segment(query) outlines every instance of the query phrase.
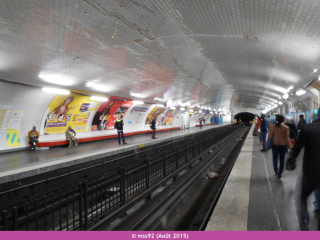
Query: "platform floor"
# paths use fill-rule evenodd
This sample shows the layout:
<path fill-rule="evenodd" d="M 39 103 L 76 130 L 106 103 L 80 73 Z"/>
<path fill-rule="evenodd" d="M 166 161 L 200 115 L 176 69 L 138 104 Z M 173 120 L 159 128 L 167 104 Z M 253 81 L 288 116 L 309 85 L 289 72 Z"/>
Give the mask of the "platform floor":
<path fill-rule="evenodd" d="M 300 231 L 297 214 L 299 209 L 298 200 L 298 196 L 301 182 L 303 149 L 298 157 L 296 170 L 292 171 L 284 170 L 281 180 L 275 176 L 272 163 L 272 149 L 265 153 L 260 152 L 261 146 L 258 137 L 253 137 L 252 134 L 253 127 L 252 126 L 244 145 L 217 204 L 206 229 L 208 231 L 214 230 L 227 231 L 237 230 L 242 231 Z M 315 216 L 313 203 L 315 195 L 311 194 L 308 200 L 308 210 L 310 217 L 309 230 L 317 231 L 317 220 Z"/>
<path fill-rule="evenodd" d="M 223 124 L 221 125 L 208 125 L 202 128 L 202 130 L 198 127 L 193 127 L 189 129 L 166 131 L 168 132 L 160 132 L 156 133 L 156 139 L 151 139 L 152 134 L 145 134 L 126 137 L 127 145 L 119 145 L 117 139 L 111 139 L 103 141 L 88 143 L 80 143 L 78 147 L 71 148 L 65 147 L 55 148 L 47 150 L 27 151 L 19 151 L 0 154 L 0 175 L 1 183 L 17 179 L 19 178 L 13 178 L 13 174 L 21 173 L 25 171 L 30 171 L 38 168 L 44 169 L 50 167 L 56 164 L 60 164 L 68 160 L 76 159 L 100 153 L 111 153 L 115 151 L 131 149 L 134 146 L 138 146 L 139 144 L 154 143 L 160 142 L 175 137 L 182 136 L 186 134 L 190 134 L 205 130 L 224 126 L 229 124 Z M 5 177 L 10 177 L 11 174 L 11 179 L 2 179 Z M 29 176 L 36 174 L 32 172 Z"/>

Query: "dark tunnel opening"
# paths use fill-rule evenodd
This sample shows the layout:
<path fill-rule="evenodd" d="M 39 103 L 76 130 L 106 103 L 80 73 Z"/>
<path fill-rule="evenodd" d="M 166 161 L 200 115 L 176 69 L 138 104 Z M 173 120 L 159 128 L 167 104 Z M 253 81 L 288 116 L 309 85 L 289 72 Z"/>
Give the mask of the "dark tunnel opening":
<path fill-rule="evenodd" d="M 241 122 L 245 122 L 244 123 L 248 122 L 248 123 L 254 119 L 255 115 L 251 113 L 247 112 L 243 112 L 236 114 L 234 118 L 234 120 L 235 118 L 238 123 L 241 118 Z"/>

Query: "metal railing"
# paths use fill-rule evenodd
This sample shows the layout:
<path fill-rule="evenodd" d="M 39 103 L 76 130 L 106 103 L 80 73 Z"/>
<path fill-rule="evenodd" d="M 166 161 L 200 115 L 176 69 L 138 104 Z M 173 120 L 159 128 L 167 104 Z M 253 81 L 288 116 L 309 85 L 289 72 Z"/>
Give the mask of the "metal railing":
<path fill-rule="evenodd" d="M 1 204 L 0 210 L 1 214 L 0 219 L 0 230 L 84 230 L 99 220 L 117 209 L 159 181 L 183 166 L 189 161 L 194 158 L 224 137 L 234 132 L 239 126 L 233 125 L 217 128 L 214 132 L 210 130 L 184 138 L 179 141 L 166 144 L 159 147 L 146 149 L 136 154 L 131 154 L 124 157 L 113 160 L 113 162 L 127 157 L 126 163 L 118 167 L 109 169 L 105 169 L 105 165 L 101 164 L 101 171 L 97 174 L 63 186 L 53 189 L 48 189 L 44 192 L 12 203 Z M 18 188 L 11 191 L 0 194 L 17 194 L 21 191 L 25 191 L 24 188 Z M 39 183 L 35 183 L 34 187 Z"/>

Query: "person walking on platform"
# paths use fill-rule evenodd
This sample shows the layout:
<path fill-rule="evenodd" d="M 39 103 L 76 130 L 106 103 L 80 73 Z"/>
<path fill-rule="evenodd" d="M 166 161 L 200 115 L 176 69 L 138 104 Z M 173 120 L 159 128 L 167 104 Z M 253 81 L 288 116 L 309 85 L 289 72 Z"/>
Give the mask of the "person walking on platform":
<path fill-rule="evenodd" d="M 308 230 L 309 216 L 307 208 L 307 198 L 313 191 L 317 190 L 315 194 L 319 193 L 320 185 L 320 149 L 319 145 L 320 141 L 320 119 L 316 119 L 311 124 L 303 125 L 305 124 L 300 125 L 300 132 L 297 140 L 291 152 L 291 158 L 295 161 L 291 161 L 294 163 L 302 148 L 305 148 L 303 160 L 303 168 L 302 183 L 300 197 L 300 203 L 301 207 L 300 211 L 299 220 L 301 230 Z M 320 230 L 320 222 L 318 222 L 318 230 Z M 295 168 L 295 163 L 294 166 L 289 169 L 292 170 Z M 318 201 L 320 200 L 318 195 Z M 317 202 L 317 195 L 316 200 Z"/>
<path fill-rule="evenodd" d="M 293 124 L 293 119 L 289 118 L 286 118 L 285 123 L 285 125 L 289 127 L 290 137 L 291 143 L 293 146 L 297 138 L 297 129 L 294 123 Z"/>
<path fill-rule="evenodd" d="M 284 120 L 284 116 L 279 114 L 277 115 L 276 116 L 276 124 L 271 125 L 270 127 L 270 131 L 266 143 L 272 138 L 273 138 L 272 150 L 273 156 L 273 166 L 275 173 L 278 177 L 280 179 L 283 171 L 285 159 L 285 155 L 287 151 L 287 147 L 291 148 L 292 147 L 290 139 L 289 127 L 283 124 Z M 280 165 L 278 169 L 278 157 L 280 154 Z"/>
<path fill-rule="evenodd" d="M 259 127 L 260 129 L 261 121 L 261 120 L 259 116 L 258 115 L 256 122 L 255 129 L 254 127 L 254 132 L 256 132 L 257 134 Z M 258 135 L 260 140 L 260 144 L 262 144 L 261 141 L 261 137 L 259 133 Z"/>
<path fill-rule="evenodd" d="M 200 129 L 202 129 L 202 120 L 203 122 L 202 118 L 199 118 Z"/>
<path fill-rule="evenodd" d="M 28 141 L 31 146 L 30 145 L 30 150 L 34 151 L 35 149 L 36 151 L 36 144 L 38 141 L 39 137 L 39 133 L 40 132 L 36 131 L 36 127 L 34 126 L 31 131 L 28 132 Z"/>
<path fill-rule="evenodd" d="M 265 116 L 263 113 L 261 116 L 261 123 L 260 127 L 261 137 L 262 141 L 263 149 L 259 150 L 263 152 L 267 151 L 266 144 L 265 144 L 266 142 L 266 138 L 268 133 L 268 129 L 267 120 L 266 121 Z"/>
<path fill-rule="evenodd" d="M 118 135 L 118 141 L 120 146 L 121 144 L 120 133 L 122 136 L 123 145 L 124 144 L 128 144 L 125 142 L 125 138 L 123 132 L 123 125 L 124 127 L 123 119 L 123 115 L 120 115 L 120 119 L 119 117 L 115 122 L 114 128 L 117 129 Z"/>
<path fill-rule="evenodd" d="M 156 124 L 155 117 L 153 117 L 151 124 L 151 126 L 150 126 L 153 131 L 153 134 L 152 139 L 156 139 L 155 135 L 156 131 L 155 132 L 156 128 L 156 126 L 155 128 Z"/>
<path fill-rule="evenodd" d="M 302 114 L 299 115 L 299 120 L 297 128 L 298 131 L 300 132 L 300 131 L 302 127 L 302 126 L 306 125 L 306 120 L 305 122 L 304 115 Z"/>

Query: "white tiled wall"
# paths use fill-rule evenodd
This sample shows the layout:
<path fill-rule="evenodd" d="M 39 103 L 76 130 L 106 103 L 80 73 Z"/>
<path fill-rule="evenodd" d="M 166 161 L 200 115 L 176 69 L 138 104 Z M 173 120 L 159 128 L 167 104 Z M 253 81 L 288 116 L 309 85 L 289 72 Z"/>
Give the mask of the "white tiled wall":
<path fill-rule="evenodd" d="M 39 88 L 10 83 L 2 82 L 0 80 L 0 106 L 10 108 L 7 112 L 4 120 L 3 127 L 0 131 L 0 152 L 6 150 L 11 150 L 28 147 L 27 135 L 34 125 L 40 130 L 42 120 L 47 107 L 55 96 L 44 92 Z M 17 110 L 24 111 L 24 113 L 20 128 L 20 135 L 21 147 L 8 147 L 6 139 L 6 129 L 10 115 L 11 110 Z M 136 123 L 136 119 L 139 113 L 134 113 L 130 118 L 131 107 L 128 111 L 124 118 L 124 132 L 127 133 L 150 130 L 149 125 L 145 125 L 146 118 L 155 105 L 145 104 L 137 106 L 148 108 L 148 111 L 144 113 L 145 115 L 141 123 Z M 107 135 L 111 135 L 116 134 L 116 130 L 109 130 L 107 131 L 98 131 L 77 133 L 77 137 L 85 137 Z M 65 139 L 65 134 L 52 134 L 50 135 L 41 135 L 39 140 L 42 141 L 58 140 Z M 166 126 L 158 126 L 157 129 L 177 127 L 181 127 L 181 118 L 178 112 L 173 119 L 172 125 Z M 128 124 L 128 120 L 132 120 L 132 124 Z"/>
<path fill-rule="evenodd" d="M 3 82 L 0 81 L 0 106 L 9 107 L 9 109 L 6 114 L 3 124 L 3 127 L 0 131 L 0 151 L 5 150 L 17 148 L 28 147 L 27 137 L 28 131 L 32 129 L 33 126 L 35 126 L 39 129 L 44 112 L 51 101 L 54 97 L 54 95 L 43 92 L 40 88 L 26 86 L 22 85 Z M 20 135 L 21 147 L 8 147 L 6 137 L 6 130 L 10 114 L 12 110 L 18 110 L 25 111 L 21 122 L 20 131 Z"/>

